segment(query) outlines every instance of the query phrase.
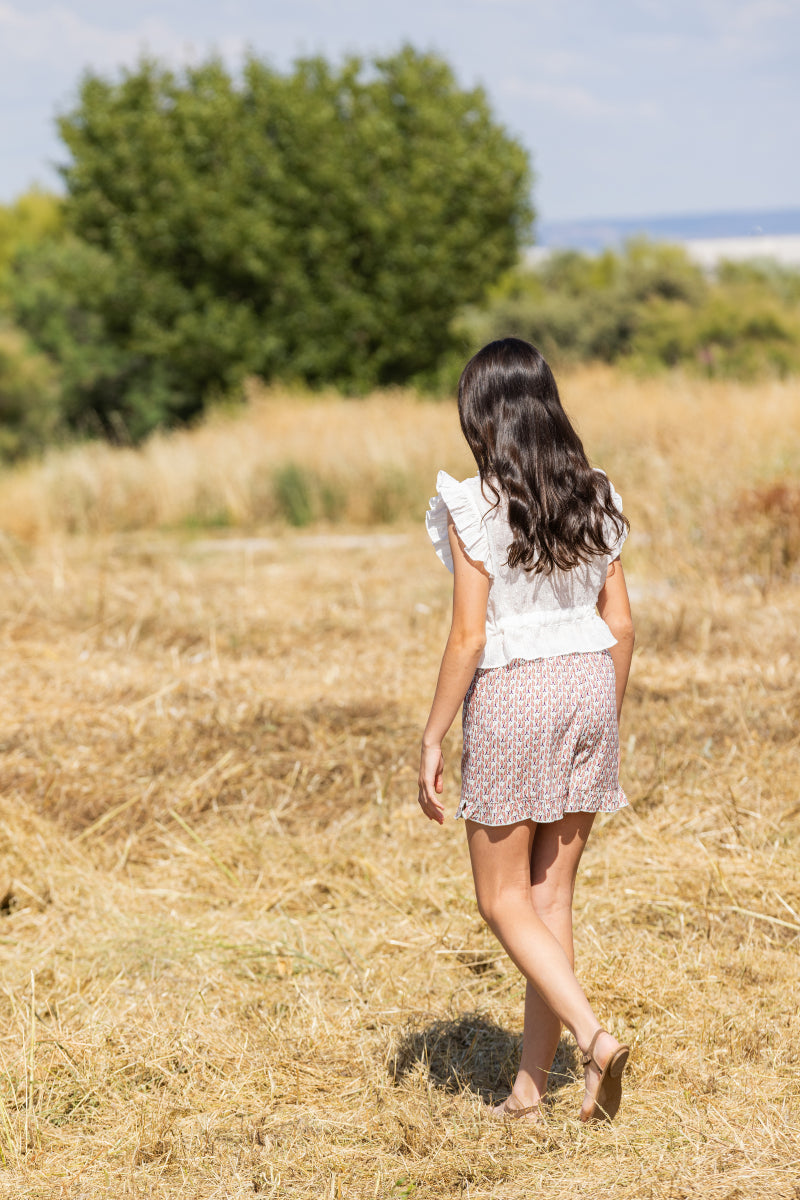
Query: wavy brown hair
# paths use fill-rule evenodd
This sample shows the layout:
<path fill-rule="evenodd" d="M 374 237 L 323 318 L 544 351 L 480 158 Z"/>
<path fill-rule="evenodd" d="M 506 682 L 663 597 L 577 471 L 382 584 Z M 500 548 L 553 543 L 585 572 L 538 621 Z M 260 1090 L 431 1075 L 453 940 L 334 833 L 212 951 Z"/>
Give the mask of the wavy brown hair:
<path fill-rule="evenodd" d="M 515 337 L 486 344 L 467 364 L 459 382 L 458 399 L 461 427 L 476 461 L 481 481 L 493 495 L 496 508 L 502 495 L 508 500 L 508 519 L 514 536 L 508 551 L 508 565 L 549 575 L 556 568 L 565 571 L 611 552 L 617 539 L 630 524 L 614 505 L 610 484 L 604 473 L 591 469 L 581 442 L 561 404 L 556 382 L 546 361 L 535 347 Z"/>

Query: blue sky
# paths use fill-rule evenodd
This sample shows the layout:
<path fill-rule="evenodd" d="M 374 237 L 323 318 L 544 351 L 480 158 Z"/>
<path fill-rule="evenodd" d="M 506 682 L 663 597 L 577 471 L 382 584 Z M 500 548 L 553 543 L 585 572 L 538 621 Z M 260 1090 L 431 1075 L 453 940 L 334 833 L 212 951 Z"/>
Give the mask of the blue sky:
<path fill-rule="evenodd" d="M 359 0 L 161 0 L 129 0 L 124 4 L 95 0 L 0 0 L 0 200 L 8 201 L 34 180 L 53 187 L 56 177 L 51 165 L 63 156 L 52 121 L 56 109 L 68 107 L 84 68 L 110 75 L 146 50 L 176 65 L 216 49 L 234 67 L 247 46 L 283 70 L 299 54 L 321 53 L 335 59 L 347 52 L 370 54 L 394 49 L 404 42 L 443 53 L 464 85 L 484 84 L 496 114 L 530 149 L 537 177 L 534 202 L 544 220 L 800 206 L 800 70 L 800 0 Z"/>

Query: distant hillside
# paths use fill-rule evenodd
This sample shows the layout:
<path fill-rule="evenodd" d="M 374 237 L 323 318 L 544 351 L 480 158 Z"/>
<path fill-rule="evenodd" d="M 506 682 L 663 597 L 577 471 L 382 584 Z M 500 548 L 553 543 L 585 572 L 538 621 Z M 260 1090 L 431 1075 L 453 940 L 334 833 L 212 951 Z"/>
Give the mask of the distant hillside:
<path fill-rule="evenodd" d="M 544 221 L 538 228 L 537 245 L 545 249 L 573 249 L 591 252 L 618 246 L 632 236 L 645 236 L 653 240 L 679 242 L 800 236 L 800 207 L 793 208 L 632 218 L 607 218 L 572 221 Z"/>

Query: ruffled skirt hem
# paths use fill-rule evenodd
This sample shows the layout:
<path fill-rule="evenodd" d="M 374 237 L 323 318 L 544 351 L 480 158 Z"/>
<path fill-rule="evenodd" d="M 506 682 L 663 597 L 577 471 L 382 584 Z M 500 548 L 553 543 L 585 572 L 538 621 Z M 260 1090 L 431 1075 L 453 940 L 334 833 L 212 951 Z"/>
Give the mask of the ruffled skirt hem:
<path fill-rule="evenodd" d="M 527 820 L 540 824 L 554 823 L 568 814 L 578 813 L 605 814 L 613 814 L 628 806 L 629 803 L 625 794 L 620 787 L 617 797 L 597 806 L 590 802 L 568 802 L 562 807 L 542 803 L 533 798 L 529 800 L 523 799 L 519 805 L 515 805 L 515 813 L 519 813 L 509 820 L 507 807 L 500 810 L 489 800 L 483 800 L 469 805 L 471 811 L 465 811 L 466 807 L 462 801 L 455 814 L 456 819 L 467 819 L 477 824 L 489 827 L 500 827 L 514 824 Z"/>

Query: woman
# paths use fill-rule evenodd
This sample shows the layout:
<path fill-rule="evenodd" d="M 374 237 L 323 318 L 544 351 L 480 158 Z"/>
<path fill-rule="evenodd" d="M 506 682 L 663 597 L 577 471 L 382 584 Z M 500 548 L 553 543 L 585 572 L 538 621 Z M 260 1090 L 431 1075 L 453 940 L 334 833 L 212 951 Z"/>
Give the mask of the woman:
<path fill-rule="evenodd" d="M 510 1096 L 493 1110 L 497 1116 L 538 1118 L 562 1024 L 570 1028 L 582 1052 L 586 1081 L 580 1120 L 609 1119 L 617 1113 L 629 1049 L 601 1027 L 573 972 L 572 900 L 577 869 L 597 811 L 613 812 L 627 803 L 618 781 L 618 724 L 635 638 L 619 553 L 629 528 L 618 496 L 602 471 L 593 470 L 561 404 L 555 381 L 545 359 L 530 344 L 511 337 L 486 346 L 467 363 L 459 385 L 460 424 L 478 466 L 477 476 L 461 483 L 441 471 L 426 523 L 438 555 L 454 574 L 453 619 L 422 744 L 418 801 L 428 818 L 442 824 L 444 819 L 442 741 L 463 701 L 464 742 L 461 801 L 456 815 L 464 817 L 478 904 L 481 914 L 527 980 L 522 1055 Z"/>

